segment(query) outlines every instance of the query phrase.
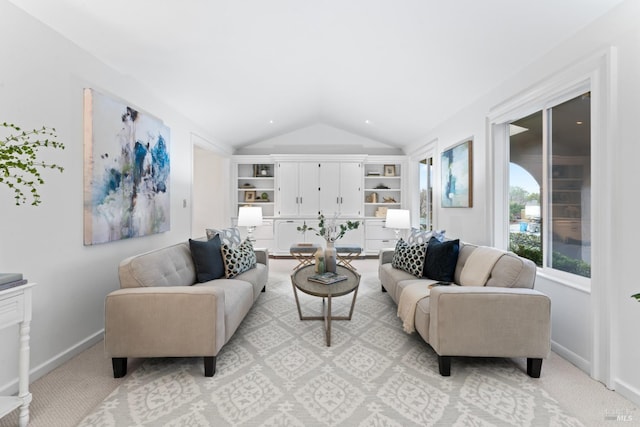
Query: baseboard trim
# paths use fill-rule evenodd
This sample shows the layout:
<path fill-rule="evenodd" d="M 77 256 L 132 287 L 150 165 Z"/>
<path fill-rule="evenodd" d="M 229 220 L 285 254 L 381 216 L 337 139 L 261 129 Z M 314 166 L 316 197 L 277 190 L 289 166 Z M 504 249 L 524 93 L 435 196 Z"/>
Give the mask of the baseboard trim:
<path fill-rule="evenodd" d="M 102 329 L 71 347 L 63 351 L 36 367 L 30 369 L 29 374 L 29 383 L 32 383 L 39 378 L 45 375 L 87 349 L 91 347 L 103 339 L 104 335 L 104 329 Z M 18 384 L 19 380 L 17 376 L 14 380 L 0 387 L 0 395 L 12 395 L 18 393 Z"/>
<path fill-rule="evenodd" d="M 579 355 L 552 340 L 551 345 L 551 349 L 560 356 L 574 365 L 583 371 L 588 375 L 591 376 L 591 363 Z"/>
<path fill-rule="evenodd" d="M 640 390 L 618 379 L 616 379 L 614 383 L 615 391 L 624 397 L 632 402 L 636 405 L 640 406 Z M 634 414 L 636 417 L 640 414 Z"/>

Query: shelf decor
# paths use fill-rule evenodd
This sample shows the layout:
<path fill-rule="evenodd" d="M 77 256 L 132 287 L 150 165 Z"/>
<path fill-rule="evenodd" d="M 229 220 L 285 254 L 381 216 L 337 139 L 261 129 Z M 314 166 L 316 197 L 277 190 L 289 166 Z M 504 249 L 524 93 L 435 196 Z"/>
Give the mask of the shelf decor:
<path fill-rule="evenodd" d="M 472 207 L 472 140 L 468 140 L 444 151 L 441 155 L 441 205 L 443 208 L 456 207 L 461 207 L 465 208 Z"/>
<path fill-rule="evenodd" d="M 90 245 L 165 232 L 170 229 L 170 167 L 169 128 L 160 120 L 144 112 L 135 109 L 125 103 L 87 88 L 84 93 L 84 245 Z"/>

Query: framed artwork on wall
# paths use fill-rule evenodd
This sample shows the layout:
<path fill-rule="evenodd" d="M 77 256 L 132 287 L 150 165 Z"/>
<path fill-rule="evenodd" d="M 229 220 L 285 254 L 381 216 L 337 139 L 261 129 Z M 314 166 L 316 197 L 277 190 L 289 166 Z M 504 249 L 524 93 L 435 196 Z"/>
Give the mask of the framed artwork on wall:
<path fill-rule="evenodd" d="M 84 245 L 90 245 L 164 232 L 170 230 L 170 160 L 169 156 L 170 130 L 162 121 L 123 102 L 85 87 L 84 97 Z"/>
<path fill-rule="evenodd" d="M 472 195 L 473 184 L 472 173 L 472 140 L 469 139 L 442 152 L 441 157 L 441 205 L 443 208 L 456 207 L 472 207 L 473 200 Z"/>

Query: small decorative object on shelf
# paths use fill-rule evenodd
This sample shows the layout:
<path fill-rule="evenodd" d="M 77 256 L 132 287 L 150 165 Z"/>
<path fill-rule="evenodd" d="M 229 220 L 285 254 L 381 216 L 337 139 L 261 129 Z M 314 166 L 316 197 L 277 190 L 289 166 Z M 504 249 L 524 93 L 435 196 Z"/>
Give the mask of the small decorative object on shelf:
<path fill-rule="evenodd" d="M 383 184 L 379 184 L 374 188 L 377 189 L 389 189 L 389 187 Z"/>
<path fill-rule="evenodd" d="M 389 177 L 396 176 L 396 174 L 395 165 L 384 165 L 384 176 Z"/>

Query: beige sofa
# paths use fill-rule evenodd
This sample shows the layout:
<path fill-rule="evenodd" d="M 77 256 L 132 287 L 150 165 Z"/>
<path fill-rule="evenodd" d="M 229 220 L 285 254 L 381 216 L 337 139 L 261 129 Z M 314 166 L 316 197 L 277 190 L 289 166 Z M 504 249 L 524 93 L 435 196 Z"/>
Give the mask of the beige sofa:
<path fill-rule="evenodd" d="M 112 360 L 114 377 L 118 378 L 126 375 L 128 357 L 204 357 L 204 376 L 214 376 L 216 357 L 223 346 L 232 336 L 266 286 L 268 274 L 268 254 L 266 250 L 255 250 L 257 262 L 255 267 L 231 279 L 222 278 L 202 283 L 196 283 L 196 273 L 188 241 L 131 257 L 122 261 L 119 266 L 120 289 L 108 294 L 105 304 L 105 351 Z"/>
<path fill-rule="evenodd" d="M 550 299 L 545 295 L 533 289 L 536 272 L 535 263 L 511 253 L 505 253 L 494 263 L 485 286 L 460 286 L 460 277 L 470 254 L 479 247 L 461 242 L 457 263 L 455 267 L 454 282 L 451 286 L 437 286 L 430 289 L 430 295 L 419 300 L 415 308 L 414 326 L 417 332 L 434 349 L 438 356 L 440 375 L 450 376 L 451 357 L 456 356 L 493 357 L 527 357 L 527 375 L 536 378 L 540 376 L 542 361 L 550 353 Z M 393 250 L 382 250 L 379 256 L 379 275 L 383 291 L 387 291 L 397 305 L 404 289 L 413 283 L 420 282 L 427 286 L 437 281 L 424 278 L 420 278 L 392 266 Z"/>

